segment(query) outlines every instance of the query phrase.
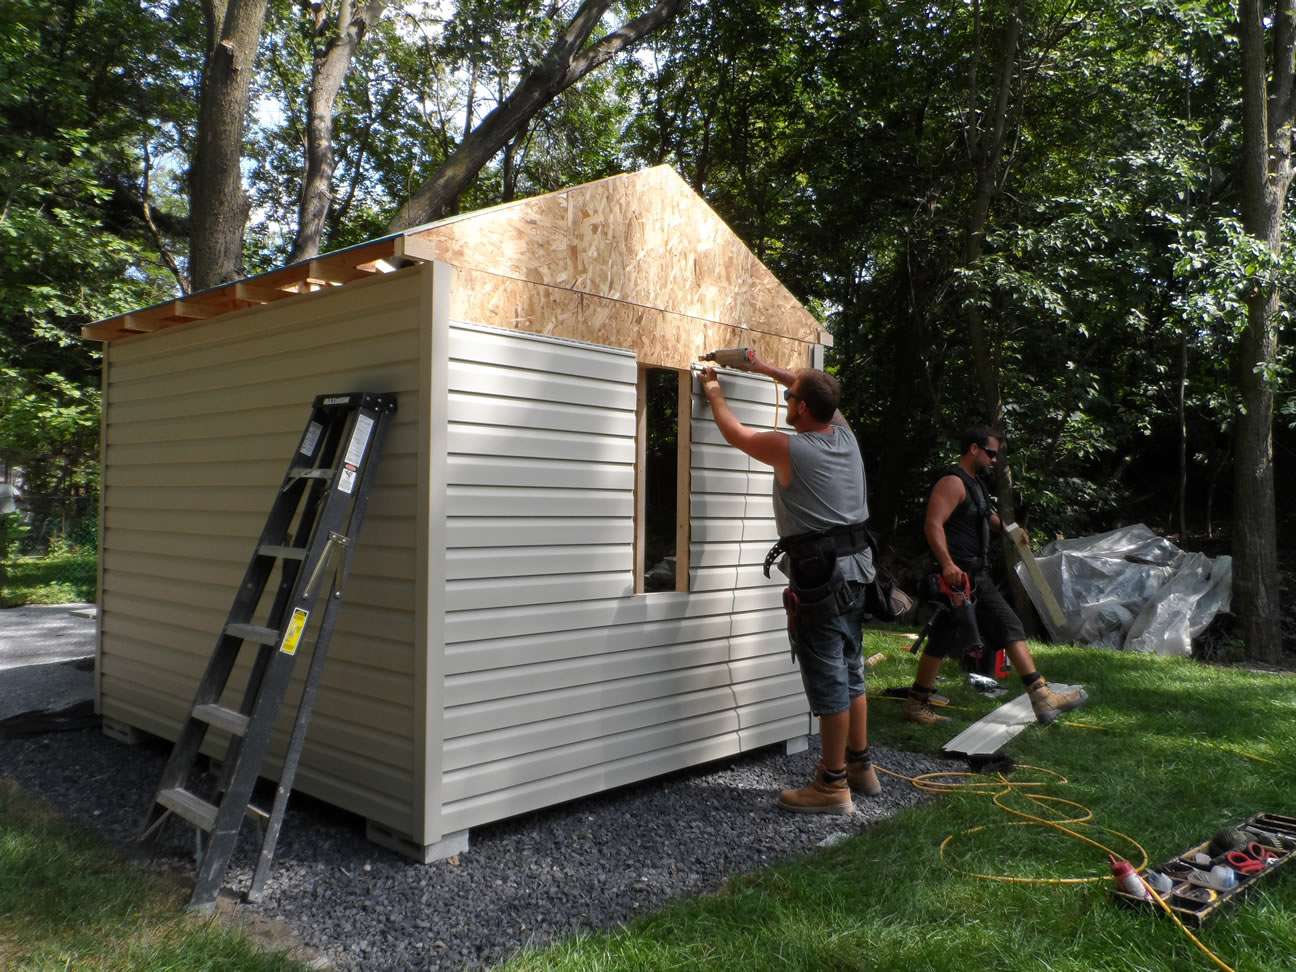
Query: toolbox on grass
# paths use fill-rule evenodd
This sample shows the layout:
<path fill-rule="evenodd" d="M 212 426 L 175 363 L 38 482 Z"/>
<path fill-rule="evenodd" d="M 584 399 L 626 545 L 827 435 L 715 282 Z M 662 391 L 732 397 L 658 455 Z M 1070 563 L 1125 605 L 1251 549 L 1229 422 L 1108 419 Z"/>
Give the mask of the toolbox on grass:
<path fill-rule="evenodd" d="M 1260 812 L 1236 825 L 1262 853 L 1248 872 L 1232 866 L 1237 882 L 1226 888 L 1207 885 L 1208 877 L 1216 865 L 1230 866 L 1251 856 L 1242 851 L 1243 856 L 1229 860 L 1229 853 L 1237 854 L 1239 850 L 1212 852 L 1213 839 L 1192 847 L 1147 871 L 1157 871 L 1172 882 L 1170 890 L 1158 893 L 1171 911 L 1187 926 L 1199 928 L 1225 905 L 1233 901 L 1261 879 L 1274 873 L 1296 855 L 1296 817 Z M 1150 898 L 1139 898 L 1120 889 L 1112 890 L 1114 900 L 1133 908 L 1148 909 L 1164 915 L 1164 909 Z"/>

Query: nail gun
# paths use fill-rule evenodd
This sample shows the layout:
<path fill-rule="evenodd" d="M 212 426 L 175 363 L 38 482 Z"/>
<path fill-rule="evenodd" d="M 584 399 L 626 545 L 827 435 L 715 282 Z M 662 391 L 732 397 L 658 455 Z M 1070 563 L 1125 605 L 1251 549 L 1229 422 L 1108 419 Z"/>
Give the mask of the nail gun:
<path fill-rule="evenodd" d="M 698 360 L 712 362 L 719 366 L 745 369 L 749 368 L 756 358 L 756 352 L 754 347 L 746 346 L 744 347 L 718 349 L 699 356 Z"/>

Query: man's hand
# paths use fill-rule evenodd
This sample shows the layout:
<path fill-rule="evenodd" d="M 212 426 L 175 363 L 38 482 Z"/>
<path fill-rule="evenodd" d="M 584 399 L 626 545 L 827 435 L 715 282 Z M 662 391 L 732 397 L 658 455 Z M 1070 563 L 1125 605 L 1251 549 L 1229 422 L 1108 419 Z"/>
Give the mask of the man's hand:
<path fill-rule="evenodd" d="M 711 400 L 711 387 L 713 384 L 722 396 L 723 392 L 719 390 L 719 383 L 717 374 L 714 368 L 710 366 L 705 366 L 702 370 L 700 374 L 701 389 L 704 397 L 709 401 Z"/>
<path fill-rule="evenodd" d="M 956 591 L 964 589 L 965 585 L 965 572 L 952 562 L 942 568 L 942 575 L 946 583 L 951 589 Z"/>

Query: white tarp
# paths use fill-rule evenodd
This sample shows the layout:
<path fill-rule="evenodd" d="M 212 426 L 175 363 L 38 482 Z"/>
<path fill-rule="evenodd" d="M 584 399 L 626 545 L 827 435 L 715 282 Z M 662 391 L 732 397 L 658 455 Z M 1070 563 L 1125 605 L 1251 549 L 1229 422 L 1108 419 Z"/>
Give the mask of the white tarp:
<path fill-rule="evenodd" d="M 1054 625 L 1041 603 L 1041 596 L 1021 563 L 1015 569 L 1055 642 L 1098 644 L 1113 648 L 1165 655 L 1188 655 L 1191 651 L 1191 639 L 1205 629 L 1216 614 L 1229 609 L 1231 590 L 1231 558 L 1225 555 L 1212 559 L 1198 553 L 1187 553 L 1140 523 L 1094 536 L 1049 542 L 1034 558 L 1066 617 L 1063 626 Z"/>

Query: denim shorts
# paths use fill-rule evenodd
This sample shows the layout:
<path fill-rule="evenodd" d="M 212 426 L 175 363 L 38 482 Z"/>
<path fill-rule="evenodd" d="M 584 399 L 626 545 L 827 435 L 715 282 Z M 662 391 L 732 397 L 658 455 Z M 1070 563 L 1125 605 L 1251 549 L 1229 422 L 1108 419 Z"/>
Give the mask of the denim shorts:
<path fill-rule="evenodd" d="M 813 716 L 828 716 L 847 711 L 852 700 L 865 693 L 861 643 L 862 633 L 862 598 L 856 609 L 816 625 L 800 624 L 790 637 L 797 656 L 804 688 Z"/>

